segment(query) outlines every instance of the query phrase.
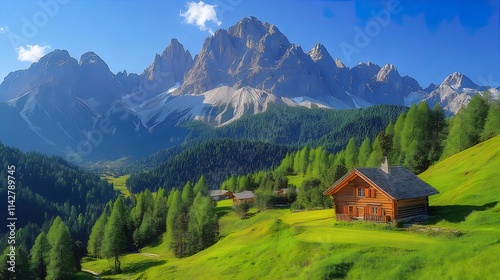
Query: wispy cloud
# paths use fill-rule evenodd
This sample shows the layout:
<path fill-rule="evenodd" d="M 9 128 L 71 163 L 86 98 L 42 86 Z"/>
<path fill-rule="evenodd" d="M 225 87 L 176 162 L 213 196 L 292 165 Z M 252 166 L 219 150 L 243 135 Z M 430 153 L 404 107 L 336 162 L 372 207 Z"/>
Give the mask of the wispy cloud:
<path fill-rule="evenodd" d="M 186 23 L 194 25 L 199 27 L 199 29 L 203 31 L 207 31 L 211 34 L 214 34 L 213 30 L 209 27 L 207 27 L 207 23 L 211 23 L 219 26 L 223 23 L 218 19 L 217 14 L 215 9 L 217 5 L 212 5 L 204 3 L 203 1 L 199 1 L 198 3 L 194 2 L 188 2 L 187 5 L 188 10 L 185 12 L 180 11 L 180 16 L 184 17 Z"/>
<path fill-rule="evenodd" d="M 18 54 L 18 58 L 16 58 L 20 61 L 37 62 L 39 59 L 45 55 L 47 50 L 50 49 L 50 46 L 28 45 L 26 45 L 26 49 L 23 45 L 17 48 Z"/>
<path fill-rule="evenodd" d="M 5 27 L 0 27 L 0 34 L 6 33 L 9 32 L 9 27 L 7 26 L 3 26 Z"/>

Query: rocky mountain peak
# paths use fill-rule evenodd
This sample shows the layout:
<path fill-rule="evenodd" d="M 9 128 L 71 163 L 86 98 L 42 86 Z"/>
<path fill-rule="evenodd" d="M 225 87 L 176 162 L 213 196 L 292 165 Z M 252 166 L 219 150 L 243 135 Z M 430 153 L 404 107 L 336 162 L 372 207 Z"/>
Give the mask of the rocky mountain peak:
<path fill-rule="evenodd" d="M 396 78 L 396 79 L 400 79 L 401 78 L 396 68 L 393 64 L 387 64 L 383 66 L 377 74 L 376 80 L 380 82 L 385 81 Z"/>
<path fill-rule="evenodd" d="M 427 88 L 426 87 L 424 91 L 427 92 L 431 92 L 437 88 L 439 87 L 435 84 L 434 83 L 430 83 Z"/>
<path fill-rule="evenodd" d="M 338 68 L 347 68 L 343 62 L 339 61 L 341 60 L 337 58 L 335 59 L 335 63 L 337 67 Z"/>
<path fill-rule="evenodd" d="M 330 56 L 324 45 L 320 43 L 316 43 L 310 52 L 308 53 L 311 58 L 313 61 L 317 61 L 321 59 L 322 59 L 326 54 L 329 58 Z"/>
<path fill-rule="evenodd" d="M 449 86 L 453 87 L 453 86 L 457 87 L 472 88 L 477 88 L 478 86 L 474 83 L 466 76 L 461 73 L 457 72 L 454 72 L 445 78 L 441 84 L 441 86 Z"/>

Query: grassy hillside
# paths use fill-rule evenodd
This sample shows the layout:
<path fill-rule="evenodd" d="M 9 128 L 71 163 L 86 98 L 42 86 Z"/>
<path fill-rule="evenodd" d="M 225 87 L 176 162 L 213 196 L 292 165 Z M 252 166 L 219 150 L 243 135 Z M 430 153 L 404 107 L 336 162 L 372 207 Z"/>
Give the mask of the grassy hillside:
<path fill-rule="evenodd" d="M 500 136 L 498 136 L 439 162 L 420 175 L 421 178 L 430 184 L 439 188 L 441 194 L 431 197 L 430 203 L 436 205 L 464 204 L 475 205 L 481 205 L 492 202 L 498 202 L 500 199 L 500 181 L 498 178 L 498 174 L 500 166 Z"/>
<path fill-rule="evenodd" d="M 473 147 L 439 162 L 420 175 L 423 180 L 436 187 L 441 193 L 437 195 L 430 197 L 430 204 L 434 206 L 433 212 L 437 215 L 437 221 L 442 220 L 441 225 L 445 225 L 448 222 L 456 223 L 461 222 L 458 226 L 465 227 L 473 227 L 483 225 L 493 225 L 498 224 L 500 229 L 500 181 L 498 178 L 500 163 L 500 136 L 481 143 Z"/>
<path fill-rule="evenodd" d="M 500 197 L 500 181 L 493 178 L 500 165 L 500 136 L 456 155 L 437 164 L 422 174 L 422 178 L 438 189 L 442 193 L 431 198 L 432 211 L 435 215 L 426 231 L 398 229 L 393 229 L 390 225 L 365 223 L 344 223 L 335 221 L 333 210 L 326 210 L 291 213 L 286 209 L 273 210 L 254 214 L 242 221 L 231 210 L 230 201 L 219 202 L 221 240 L 210 248 L 190 257 L 177 260 L 168 250 L 168 244 L 163 243 L 141 250 L 145 253 L 160 255 L 136 254 L 128 255 L 123 259 L 124 275 L 105 276 L 101 279 L 324 279 L 346 278 L 351 279 L 500 279 L 500 263 L 497 256 L 500 251 L 500 208 L 497 202 Z M 83 267 L 95 271 L 109 271 L 109 260 L 84 262 Z"/>
<path fill-rule="evenodd" d="M 106 176 L 101 176 L 101 179 L 103 179 L 113 184 L 114 189 L 118 191 L 126 197 L 131 196 L 130 192 L 126 187 L 126 180 L 131 177 L 129 176 L 131 175 L 125 175 L 117 177 L 116 177 L 108 175 Z"/>

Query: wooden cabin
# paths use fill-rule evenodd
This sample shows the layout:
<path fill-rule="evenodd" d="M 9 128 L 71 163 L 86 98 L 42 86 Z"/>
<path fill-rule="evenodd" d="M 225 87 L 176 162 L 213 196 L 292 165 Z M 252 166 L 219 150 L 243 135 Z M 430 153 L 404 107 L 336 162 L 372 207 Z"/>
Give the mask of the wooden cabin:
<path fill-rule="evenodd" d="M 328 196 L 333 196 L 336 219 L 345 221 L 358 220 L 364 220 L 380 222 L 387 222 L 409 217 L 427 214 L 429 205 L 428 200 L 428 196 L 440 193 L 436 189 L 423 181 L 410 171 L 403 167 L 390 167 L 386 159 L 380 168 L 354 168 L 349 172 L 337 181 L 328 189 L 323 193 Z"/>
<path fill-rule="evenodd" d="M 233 193 L 229 191 L 225 190 L 210 190 L 209 192 L 209 196 L 210 196 L 212 200 L 216 201 L 228 199 L 232 197 L 233 195 Z"/>
<path fill-rule="evenodd" d="M 244 192 L 237 193 L 233 193 L 232 200 L 233 198 L 233 205 L 244 201 L 248 203 L 253 203 L 254 201 L 254 193 L 251 191 L 242 191 Z"/>

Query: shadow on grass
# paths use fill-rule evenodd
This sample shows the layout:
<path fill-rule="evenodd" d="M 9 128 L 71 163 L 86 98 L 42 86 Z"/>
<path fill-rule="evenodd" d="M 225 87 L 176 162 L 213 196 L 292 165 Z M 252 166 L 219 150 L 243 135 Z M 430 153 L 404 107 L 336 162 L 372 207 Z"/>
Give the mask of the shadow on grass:
<path fill-rule="evenodd" d="M 258 212 L 254 212 L 252 213 L 248 213 L 240 219 L 245 220 L 246 220 L 251 218 L 255 216 L 257 213 Z"/>
<path fill-rule="evenodd" d="M 74 279 L 77 280 L 92 280 L 96 279 L 96 277 L 88 273 L 82 272 L 78 272 L 75 277 Z"/>
<path fill-rule="evenodd" d="M 144 271 L 152 267 L 164 264 L 168 261 L 164 260 L 156 260 L 153 259 L 149 260 L 144 260 L 135 262 L 129 265 L 128 265 L 122 269 L 122 273 L 127 274 L 136 274 L 136 273 Z"/>
<path fill-rule="evenodd" d="M 216 208 L 216 213 L 218 217 L 219 218 L 220 218 L 226 215 L 232 211 L 233 211 L 232 207 L 230 206 L 223 206 L 225 207 L 220 207 Z"/>
<path fill-rule="evenodd" d="M 99 275 L 104 276 L 110 276 L 122 274 L 136 274 L 140 272 L 142 272 L 152 267 L 164 264 L 168 261 L 165 260 L 147 259 L 146 260 L 136 261 L 132 263 L 127 263 L 125 266 L 122 262 L 121 270 L 118 274 L 111 269 L 104 271 Z"/>
<path fill-rule="evenodd" d="M 435 206 L 430 206 L 430 212 L 433 217 L 426 222 L 426 224 L 431 224 L 436 223 L 440 221 L 445 220 L 449 222 L 457 223 L 465 221 L 466 217 L 474 211 L 484 211 L 490 208 L 495 207 L 498 201 L 494 202 L 488 203 L 482 206 L 468 205 L 457 205 Z"/>

